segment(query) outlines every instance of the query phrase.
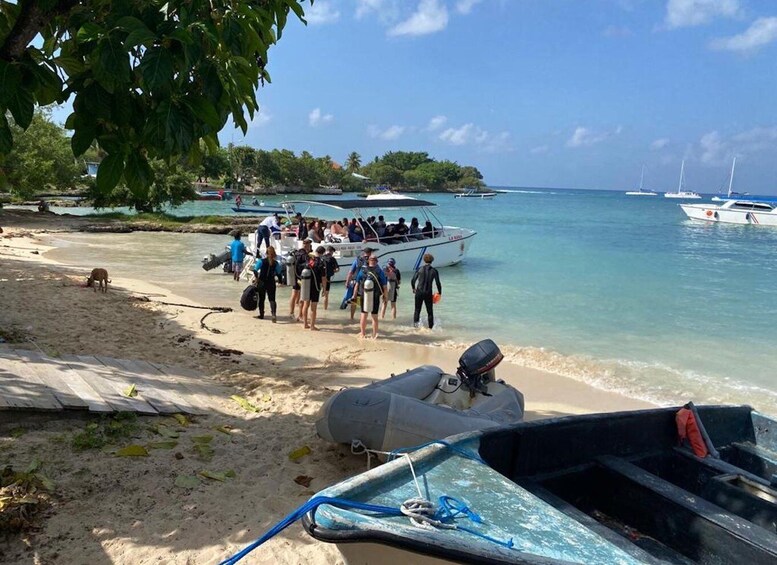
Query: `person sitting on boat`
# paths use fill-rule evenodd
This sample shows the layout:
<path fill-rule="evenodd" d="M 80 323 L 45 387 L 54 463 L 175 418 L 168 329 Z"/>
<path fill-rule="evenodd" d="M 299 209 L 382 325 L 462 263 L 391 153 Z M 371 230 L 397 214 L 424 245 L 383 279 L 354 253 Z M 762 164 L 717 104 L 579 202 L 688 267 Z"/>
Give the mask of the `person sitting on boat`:
<path fill-rule="evenodd" d="M 422 231 L 423 236 L 426 238 L 431 238 L 435 237 L 435 230 L 431 222 L 432 221 L 427 220 L 424 227 Z"/>
<path fill-rule="evenodd" d="M 314 243 L 319 244 L 323 242 L 323 238 L 320 232 L 320 228 L 318 220 L 312 221 L 308 224 L 308 236 Z"/>
<path fill-rule="evenodd" d="M 383 215 L 379 215 L 376 224 L 376 231 L 379 238 L 383 238 L 385 234 L 386 230 L 386 223 Z"/>
<path fill-rule="evenodd" d="M 394 234 L 395 238 L 399 241 L 404 241 L 408 238 L 404 237 L 409 233 L 409 228 L 405 222 L 404 218 L 400 217 L 397 224 L 394 227 Z"/>
<path fill-rule="evenodd" d="M 278 224 L 279 218 L 278 212 L 268 216 L 259 224 L 257 231 L 257 251 L 263 241 L 264 241 L 266 249 L 270 247 L 270 237 L 275 233 L 279 233 L 281 230 L 279 223 Z"/>
<path fill-rule="evenodd" d="M 412 239 L 416 240 L 421 239 L 424 237 L 422 232 L 420 228 L 418 219 L 414 217 L 411 220 L 408 233 L 408 239 Z"/>
<path fill-rule="evenodd" d="M 260 205 L 260 204 L 259 200 L 255 197 L 252 201 L 252 205 Z"/>
<path fill-rule="evenodd" d="M 351 242 L 360 242 L 364 240 L 362 229 L 355 218 L 354 218 L 349 225 L 348 232 L 348 237 Z"/>
<path fill-rule="evenodd" d="M 298 226 L 297 231 L 297 236 L 298 240 L 303 241 L 308 237 L 308 228 L 306 223 L 303 217 L 301 212 L 297 212 L 295 217 Z"/>

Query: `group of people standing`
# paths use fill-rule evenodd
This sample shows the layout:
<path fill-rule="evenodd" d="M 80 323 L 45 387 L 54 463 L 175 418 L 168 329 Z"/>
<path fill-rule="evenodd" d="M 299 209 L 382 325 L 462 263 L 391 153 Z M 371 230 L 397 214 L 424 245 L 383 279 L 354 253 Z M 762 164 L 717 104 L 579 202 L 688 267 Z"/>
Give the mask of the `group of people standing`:
<path fill-rule="evenodd" d="M 266 254 L 263 258 L 258 250 L 252 269 L 257 290 L 257 318 L 265 319 L 265 304 L 269 302 L 270 314 L 273 324 L 277 321 L 276 285 L 285 279 L 292 289 L 289 305 L 289 317 L 303 323 L 306 330 L 318 331 L 316 324 L 318 304 L 323 300 L 324 310 L 328 309 L 332 278 L 340 269 L 332 246 L 318 245 L 314 252 L 309 226 L 299 217 L 303 239 L 302 247 L 298 249 L 283 263 L 269 240 L 281 230 L 278 214 L 267 216 L 259 225 L 257 231 L 257 250 L 265 243 Z M 379 329 L 378 313 L 384 318 L 389 307 L 393 319 L 397 318 L 397 303 L 402 277 L 394 259 L 390 258 L 381 267 L 374 248 L 367 245 L 351 265 L 345 280 L 346 295 L 341 304 L 341 310 L 350 307 L 350 318 L 354 321 L 356 309 L 360 310 L 360 337 L 367 337 L 367 322 L 371 319 L 372 338 L 377 338 Z M 413 324 L 418 327 L 422 308 L 426 309 L 429 329 L 434 327 L 433 306 L 442 290 L 438 271 L 432 266 L 434 258 L 429 252 L 423 255 L 423 265 L 414 273 L 410 283 L 415 302 Z M 236 232 L 231 247 L 232 268 L 235 280 L 239 280 L 245 255 L 252 255 L 240 239 L 242 234 Z"/>

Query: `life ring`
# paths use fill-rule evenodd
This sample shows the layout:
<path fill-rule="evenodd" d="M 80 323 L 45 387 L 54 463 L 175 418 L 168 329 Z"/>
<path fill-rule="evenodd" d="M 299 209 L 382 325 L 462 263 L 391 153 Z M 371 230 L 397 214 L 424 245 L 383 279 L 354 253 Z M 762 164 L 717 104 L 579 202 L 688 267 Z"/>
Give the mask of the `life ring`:
<path fill-rule="evenodd" d="M 706 213 L 707 216 L 710 217 L 713 215 L 713 211 L 711 210 L 707 210 Z"/>

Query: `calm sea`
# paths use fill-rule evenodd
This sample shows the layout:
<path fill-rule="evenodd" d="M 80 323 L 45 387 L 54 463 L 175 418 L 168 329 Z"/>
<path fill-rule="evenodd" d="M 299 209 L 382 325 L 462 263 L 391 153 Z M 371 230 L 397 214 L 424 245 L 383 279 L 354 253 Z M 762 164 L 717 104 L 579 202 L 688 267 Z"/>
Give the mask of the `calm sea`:
<path fill-rule="evenodd" d="M 491 336 L 508 356 L 522 364 L 553 371 L 607 389 L 663 404 L 687 401 L 749 403 L 766 413 L 777 413 L 777 229 L 749 226 L 704 225 L 686 220 L 677 202 L 660 197 L 631 197 L 608 191 L 546 189 L 513 189 L 491 200 L 455 199 L 450 195 L 422 195 L 440 205 L 434 211 L 445 224 L 472 228 L 478 232 L 465 263 L 440 271 L 445 294 L 438 308 L 439 331 L 465 343 Z M 154 263 L 191 290 L 216 280 L 198 268 L 201 256 L 220 249 L 226 238 L 194 234 L 175 241 L 160 234 L 147 234 L 149 245 L 139 249 L 121 249 L 129 265 L 154 249 Z M 180 215 L 231 213 L 229 202 L 193 202 L 176 210 Z M 399 312 L 408 324 L 411 308 L 406 293 Z M 229 295 L 239 293 L 221 276 L 217 286 Z M 105 253 L 116 253 L 115 241 L 105 240 Z M 279 202 L 267 197 L 265 205 Z"/>

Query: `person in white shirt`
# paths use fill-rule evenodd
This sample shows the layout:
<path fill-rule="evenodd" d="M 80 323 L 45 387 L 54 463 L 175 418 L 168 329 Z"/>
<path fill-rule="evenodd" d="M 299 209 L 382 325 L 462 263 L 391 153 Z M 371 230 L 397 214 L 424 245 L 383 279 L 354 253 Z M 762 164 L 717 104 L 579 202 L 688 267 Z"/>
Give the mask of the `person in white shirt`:
<path fill-rule="evenodd" d="M 274 213 L 263 220 L 259 225 L 257 231 L 257 250 L 260 246 L 263 239 L 266 248 L 270 247 L 270 238 L 272 233 L 282 231 L 278 222 L 279 217 L 278 213 Z"/>

